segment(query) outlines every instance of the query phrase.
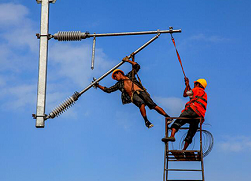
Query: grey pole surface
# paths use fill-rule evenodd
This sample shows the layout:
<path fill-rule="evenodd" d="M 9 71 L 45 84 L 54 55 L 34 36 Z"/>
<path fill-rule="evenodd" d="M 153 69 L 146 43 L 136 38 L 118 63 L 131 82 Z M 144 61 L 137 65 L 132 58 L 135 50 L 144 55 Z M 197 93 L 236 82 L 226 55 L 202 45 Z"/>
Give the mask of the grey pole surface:
<path fill-rule="evenodd" d="M 46 0 L 37 0 L 37 3 L 41 4 L 41 19 L 40 42 L 39 63 L 39 72 L 38 81 L 37 96 L 37 100 L 36 121 L 36 127 L 38 128 L 42 128 L 44 127 L 45 115 L 45 111 L 46 93 L 47 73 L 47 69 L 48 49 L 48 36 L 49 16 L 49 4 L 50 2 L 54 2 L 56 1 Z"/>

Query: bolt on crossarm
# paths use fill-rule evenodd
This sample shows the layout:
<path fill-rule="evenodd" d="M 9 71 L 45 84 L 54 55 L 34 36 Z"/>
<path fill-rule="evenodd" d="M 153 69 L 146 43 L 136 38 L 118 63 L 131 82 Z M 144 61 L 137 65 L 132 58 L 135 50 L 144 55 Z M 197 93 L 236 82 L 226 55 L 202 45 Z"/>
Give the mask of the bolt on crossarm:
<path fill-rule="evenodd" d="M 49 4 L 54 2 L 55 4 L 56 0 L 36 0 L 38 4 L 41 4 L 41 23 L 40 42 L 39 63 L 39 74 L 38 79 L 37 100 L 37 106 L 36 115 L 33 115 L 36 120 L 36 127 L 39 128 L 43 128 L 44 126 L 44 121 L 46 116 L 45 113 L 46 92 L 47 67 L 48 51 L 48 42 L 49 36 L 48 32 L 49 20 Z"/>

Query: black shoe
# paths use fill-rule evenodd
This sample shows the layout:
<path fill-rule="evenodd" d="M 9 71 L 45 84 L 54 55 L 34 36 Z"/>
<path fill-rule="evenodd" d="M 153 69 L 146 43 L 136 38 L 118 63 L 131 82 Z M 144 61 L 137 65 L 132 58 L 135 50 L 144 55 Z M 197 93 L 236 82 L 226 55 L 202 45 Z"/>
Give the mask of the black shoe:
<path fill-rule="evenodd" d="M 174 142 L 175 140 L 175 138 L 173 137 L 165 137 L 167 138 L 162 138 L 163 143 L 164 142 L 168 142 L 169 141 Z"/>
<path fill-rule="evenodd" d="M 173 122 L 173 119 L 169 119 L 169 116 L 165 118 L 167 123 L 167 125 L 168 125 Z"/>
<path fill-rule="evenodd" d="M 145 125 L 149 128 L 152 128 L 154 126 L 151 122 L 147 121 L 145 121 Z"/>

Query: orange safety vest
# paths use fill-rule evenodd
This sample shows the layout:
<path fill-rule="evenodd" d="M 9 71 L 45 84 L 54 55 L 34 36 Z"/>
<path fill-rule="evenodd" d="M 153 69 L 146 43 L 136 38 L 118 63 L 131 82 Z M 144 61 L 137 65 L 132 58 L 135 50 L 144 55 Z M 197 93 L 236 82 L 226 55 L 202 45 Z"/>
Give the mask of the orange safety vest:
<path fill-rule="evenodd" d="M 207 95 L 203 88 L 197 87 L 192 89 L 193 95 L 193 96 L 190 101 L 186 103 L 185 108 L 182 112 L 188 109 L 189 107 L 195 111 L 199 116 L 204 118 L 206 110 L 207 104 Z"/>

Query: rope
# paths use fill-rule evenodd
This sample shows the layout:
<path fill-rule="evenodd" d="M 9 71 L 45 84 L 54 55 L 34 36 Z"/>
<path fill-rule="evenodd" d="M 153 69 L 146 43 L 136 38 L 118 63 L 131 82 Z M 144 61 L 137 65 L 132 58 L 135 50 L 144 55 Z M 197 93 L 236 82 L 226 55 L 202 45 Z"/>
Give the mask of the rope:
<path fill-rule="evenodd" d="M 180 63 L 185 79 L 186 77 L 182 63 L 180 56 L 177 49 L 175 41 L 172 35 L 172 32 L 171 35 L 171 39 L 174 45 L 177 55 L 177 57 Z"/>

